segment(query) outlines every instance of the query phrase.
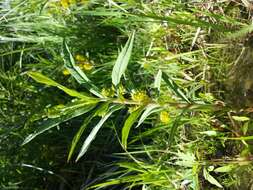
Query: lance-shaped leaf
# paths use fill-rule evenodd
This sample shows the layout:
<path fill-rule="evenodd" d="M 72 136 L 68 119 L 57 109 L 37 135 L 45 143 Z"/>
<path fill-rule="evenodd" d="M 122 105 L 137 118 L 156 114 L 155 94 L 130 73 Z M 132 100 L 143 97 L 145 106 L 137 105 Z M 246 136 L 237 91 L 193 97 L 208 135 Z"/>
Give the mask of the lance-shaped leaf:
<path fill-rule="evenodd" d="M 107 102 L 103 104 L 99 107 L 100 108 L 94 110 L 93 113 L 92 113 L 87 117 L 86 118 L 83 123 L 83 124 L 78 131 L 74 137 L 72 141 L 71 146 L 68 157 L 68 161 L 70 160 L 72 156 L 76 146 L 82 135 L 84 131 L 87 127 L 88 125 L 94 117 L 98 115 L 99 116 L 104 113 L 104 112 L 108 110 L 107 109 L 109 105 L 109 103 Z"/>
<path fill-rule="evenodd" d="M 172 91 L 183 100 L 187 102 L 187 103 L 191 103 L 190 101 L 179 87 L 167 74 L 163 72 L 162 75 L 162 77 L 163 79 Z"/>
<path fill-rule="evenodd" d="M 134 38 L 135 34 L 135 32 L 133 32 L 126 43 L 124 47 L 119 54 L 115 64 L 113 68 L 112 75 L 112 82 L 116 87 L 119 84 L 120 80 L 126 69 L 130 59 L 133 47 Z"/>
<path fill-rule="evenodd" d="M 79 84 L 83 84 L 91 93 L 101 98 L 103 97 L 99 92 L 98 88 L 93 84 L 92 84 L 90 80 L 82 70 L 82 69 L 75 64 L 75 61 L 69 48 L 66 42 L 64 40 L 64 56 L 65 66 L 71 74 L 76 80 Z"/>
<path fill-rule="evenodd" d="M 118 110 L 122 108 L 124 106 L 120 105 L 116 105 L 116 106 L 114 105 L 107 114 L 104 115 L 99 122 L 92 130 L 90 134 L 88 136 L 84 142 L 80 151 L 77 157 L 76 161 L 78 161 L 87 151 L 91 143 L 95 138 L 99 130 L 100 130 L 104 123 L 112 114 L 113 113 Z"/>
<path fill-rule="evenodd" d="M 69 162 L 74 152 L 75 148 L 83 133 L 86 128 L 94 116 L 93 114 L 89 116 L 84 120 L 83 124 L 78 131 L 74 137 L 72 141 L 70 150 L 68 155 L 68 159 L 67 161 Z"/>
<path fill-rule="evenodd" d="M 72 111 L 67 113 L 66 115 L 62 114 L 60 117 L 50 118 L 43 120 L 34 133 L 33 133 L 26 137 L 23 143 L 21 144 L 23 145 L 27 144 L 29 142 L 39 135 L 43 133 L 48 130 L 52 129 L 52 128 L 57 126 L 61 123 L 69 120 L 73 118 L 81 115 L 88 112 L 94 108 L 95 106 L 95 104 L 88 104 L 86 103 L 84 104 L 78 108 L 76 108 L 72 109 Z"/>
<path fill-rule="evenodd" d="M 212 184 L 222 189 L 223 189 L 223 187 L 213 176 L 209 174 L 206 168 L 203 169 L 203 174 L 204 178 Z"/>
<path fill-rule="evenodd" d="M 143 107 L 141 107 L 139 108 L 130 114 L 128 118 L 126 120 L 122 129 L 122 144 L 125 149 L 127 148 L 127 141 L 129 134 L 130 130 L 132 126 L 136 121 L 141 114 L 143 110 Z"/>
<path fill-rule="evenodd" d="M 40 73 L 31 71 L 27 73 L 29 74 L 28 75 L 36 81 L 40 83 L 45 84 L 47 85 L 56 87 L 63 91 L 69 95 L 73 97 L 75 97 L 87 100 L 87 101 L 91 101 L 95 102 L 98 101 L 97 99 L 93 98 L 78 92 L 72 89 L 70 89 L 62 85 L 47 77 Z"/>
<path fill-rule="evenodd" d="M 162 72 L 159 68 L 159 70 L 156 76 L 155 75 L 154 87 L 158 89 L 159 92 L 160 90 L 162 76 Z"/>
<path fill-rule="evenodd" d="M 148 104 L 146 107 L 145 111 L 143 113 L 140 118 L 136 127 L 136 128 L 140 126 L 144 121 L 147 117 L 153 113 L 160 111 L 162 109 L 158 109 L 160 108 L 160 105 L 156 104 Z"/>

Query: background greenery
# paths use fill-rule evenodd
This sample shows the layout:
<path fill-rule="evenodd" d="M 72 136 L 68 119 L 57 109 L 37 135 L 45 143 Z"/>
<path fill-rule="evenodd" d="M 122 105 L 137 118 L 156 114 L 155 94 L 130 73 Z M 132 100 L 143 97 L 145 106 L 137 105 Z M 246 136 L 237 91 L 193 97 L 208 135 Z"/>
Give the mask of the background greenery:
<path fill-rule="evenodd" d="M 0 5 L 0 166 L 0 189 L 60 189 L 118 189 L 149 190 L 252 189 L 252 184 L 252 90 L 252 5 L 248 0 L 236 1 L 137 0 L 79 0 L 1 0 Z"/>

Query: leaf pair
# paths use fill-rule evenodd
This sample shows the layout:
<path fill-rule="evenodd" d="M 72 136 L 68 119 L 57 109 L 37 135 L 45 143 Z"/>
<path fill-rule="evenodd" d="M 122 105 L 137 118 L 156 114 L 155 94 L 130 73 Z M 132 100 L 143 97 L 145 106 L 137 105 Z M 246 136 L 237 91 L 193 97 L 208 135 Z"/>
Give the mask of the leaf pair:
<path fill-rule="evenodd" d="M 113 68 L 112 75 L 112 82 L 116 87 L 120 82 L 120 80 L 126 69 L 130 59 L 133 47 L 134 37 L 135 36 L 135 32 L 133 32 L 126 43 L 124 47 L 121 51 L 117 58 L 116 62 Z"/>
<path fill-rule="evenodd" d="M 96 110 L 95 110 L 93 114 L 91 114 L 84 120 L 83 124 L 78 131 L 72 141 L 71 148 L 68 157 L 68 161 L 70 160 L 73 154 L 75 148 L 81 136 L 88 125 L 95 116 L 102 112 L 106 111 L 106 112 L 101 119 L 92 130 L 84 142 L 78 155 L 76 159 L 77 162 L 87 151 L 91 143 L 95 138 L 98 132 L 107 119 L 116 111 L 122 108 L 124 106 L 118 105 L 114 105 L 110 107 L 108 111 L 106 110 L 105 110 L 107 106 L 105 102 L 105 104 L 101 106 Z"/>

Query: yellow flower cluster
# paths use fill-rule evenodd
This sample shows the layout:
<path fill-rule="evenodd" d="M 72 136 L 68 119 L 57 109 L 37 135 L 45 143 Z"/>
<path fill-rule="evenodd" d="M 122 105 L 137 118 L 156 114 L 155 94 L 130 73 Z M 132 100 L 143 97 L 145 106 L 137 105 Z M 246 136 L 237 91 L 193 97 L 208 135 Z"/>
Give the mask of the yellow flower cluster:
<path fill-rule="evenodd" d="M 75 59 L 76 59 L 77 62 L 79 67 L 84 70 L 89 71 L 93 69 L 93 66 L 88 59 L 81 55 L 76 55 Z"/>
<path fill-rule="evenodd" d="M 160 113 L 160 120 L 161 122 L 166 124 L 169 123 L 170 120 L 169 115 L 167 111 L 163 111 L 161 112 Z"/>
<path fill-rule="evenodd" d="M 66 75 L 70 75 L 70 73 L 68 69 L 64 69 L 62 73 L 64 74 L 62 75 L 68 76 Z"/>
<path fill-rule="evenodd" d="M 76 4 L 76 0 L 60 0 L 60 2 L 61 6 L 65 9 L 70 8 L 68 7 L 74 4 Z"/>
<path fill-rule="evenodd" d="M 60 2 L 61 6 L 65 9 L 67 9 L 72 5 L 74 5 L 79 2 L 82 3 L 86 3 L 90 0 L 78 0 L 80 1 L 74 0 L 60 0 Z"/>
<path fill-rule="evenodd" d="M 115 91 L 113 87 L 109 88 L 103 88 L 101 94 L 105 97 L 113 97 L 115 93 Z"/>
<path fill-rule="evenodd" d="M 149 98 L 145 91 L 141 90 L 137 90 L 139 91 L 133 91 L 131 94 L 132 101 L 133 100 L 139 102 L 145 102 L 149 101 Z"/>

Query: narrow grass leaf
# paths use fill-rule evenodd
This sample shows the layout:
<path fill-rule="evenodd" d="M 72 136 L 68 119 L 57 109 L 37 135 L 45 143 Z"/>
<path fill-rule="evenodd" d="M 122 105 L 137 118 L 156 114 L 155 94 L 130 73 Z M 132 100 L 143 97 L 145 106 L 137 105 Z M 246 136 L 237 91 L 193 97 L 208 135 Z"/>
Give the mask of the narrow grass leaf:
<path fill-rule="evenodd" d="M 191 102 L 186 96 L 176 83 L 165 73 L 163 71 L 162 76 L 163 79 L 173 92 L 183 100 L 187 102 L 187 103 L 191 103 Z"/>
<path fill-rule="evenodd" d="M 132 126 L 136 121 L 141 114 L 143 110 L 143 107 L 140 107 L 140 108 L 130 114 L 128 118 L 126 120 L 122 129 L 122 144 L 125 149 L 127 148 L 127 141 L 129 134 L 130 130 Z"/>
<path fill-rule="evenodd" d="M 118 110 L 122 108 L 122 106 L 120 105 L 115 105 L 117 106 L 113 106 L 109 112 L 103 117 L 101 119 L 99 122 L 93 129 L 84 142 L 80 151 L 77 157 L 76 162 L 86 153 L 91 143 L 95 138 L 98 132 L 104 123 L 112 114 L 113 113 Z"/>
<path fill-rule="evenodd" d="M 112 82 L 116 87 L 119 84 L 120 80 L 126 69 L 130 59 L 133 47 L 134 38 L 135 36 L 135 32 L 133 32 L 126 43 L 124 47 L 119 54 L 115 64 L 113 68 L 112 75 Z"/>
<path fill-rule="evenodd" d="M 178 117 L 177 115 L 177 117 L 173 123 L 170 131 L 169 138 L 169 145 L 172 145 L 173 144 L 175 139 L 175 135 L 177 131 L 179 124 L 180 121 L 183 116 L 183 114 L 184 114 L 186 110 L 184 109 Z"/>
<path fill-rule="evenodd" d="M 253 136 L 243 136 L 239 137 L 220 137 L 221 139 L 228 140 L 226 139 L 231 140 L 253 140 Z"/>
<path fill-rule="evenodd" d="M 163 71 L 159 70 L 155 77 L 154 86 L 154 87 L 158 89 L 159 92 L 160 90 L 162 76 L 162 72 Z"/>

